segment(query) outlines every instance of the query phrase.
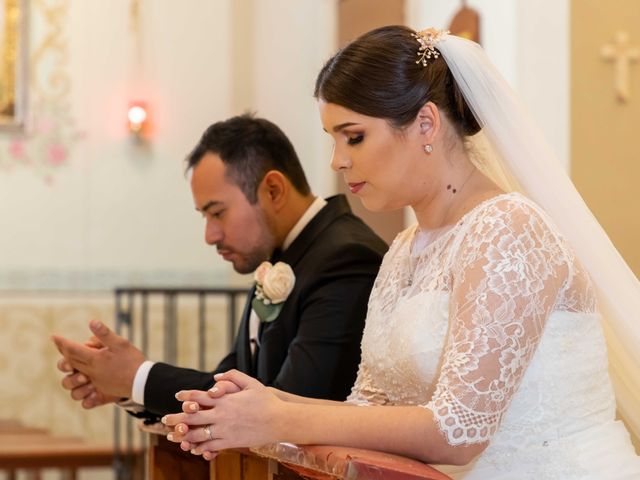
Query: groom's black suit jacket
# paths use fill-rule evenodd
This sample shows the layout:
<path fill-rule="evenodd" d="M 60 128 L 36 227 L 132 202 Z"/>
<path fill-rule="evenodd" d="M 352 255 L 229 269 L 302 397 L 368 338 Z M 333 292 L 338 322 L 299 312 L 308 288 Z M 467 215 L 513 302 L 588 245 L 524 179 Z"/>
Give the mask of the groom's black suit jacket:
<path fill-rule="evenodd" d="M 249 320 L 253 290 L 249 293 L 233 350 L 225 357 L 213 372 L 204 372 L 172 366 L 164 363 L 156 363 L 150 371 L 144 392 L 145 408 L 152 416 L 181 411 L 181 404 L 173 397 L 177 391 L 187 389 L 206 390 L 213 385 L 213 374 L 235 368 L 256 378 L 266 385 L 273 386 L 288 392 L 311 397 L 339 400 L 344 400 L 354 382 L 360 358 L 360 345 L 369 295 L 387 245 L 367 226 L 351 212 L 345 197 L 341 195 L 328 199 L 328 203 L 306 226 L 285 252 L 275 255 L 272 261 L 283 261 L 293 268 L 296 278 L 295 285 L 276 320 L 260 324 L 259 339 L 260 346 L 252 360 L 249 338 Z"/>

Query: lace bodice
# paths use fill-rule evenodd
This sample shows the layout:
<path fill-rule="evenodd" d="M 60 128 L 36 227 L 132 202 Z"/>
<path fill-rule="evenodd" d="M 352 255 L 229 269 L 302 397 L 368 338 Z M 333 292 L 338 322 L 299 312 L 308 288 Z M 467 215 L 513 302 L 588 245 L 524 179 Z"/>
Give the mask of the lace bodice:
<path fill-rule="evenodd" d="M 361 404 L 419 405 L 431 411 L 448 443 L 455 445 L 492 441 L 483 455 L 486 461 L 505 462 L 519 444 L 540 447 L 599 423 L 614 420 L 615 403 L 607 372 L 606 350 L 591 285 L 571 250 L 543 212 L 520 194 L 510 193 L 487 200 L 470 211 L 456 224 L 423 247 L 411 249 L 418 240 L 416 226 L 399 234 L 385 257 L 371 295 L 362 346 L 362 359 L 357 380 L 348 401 Z M 532 463 L 539 463 L 535 450 L 530 448 Z"/>

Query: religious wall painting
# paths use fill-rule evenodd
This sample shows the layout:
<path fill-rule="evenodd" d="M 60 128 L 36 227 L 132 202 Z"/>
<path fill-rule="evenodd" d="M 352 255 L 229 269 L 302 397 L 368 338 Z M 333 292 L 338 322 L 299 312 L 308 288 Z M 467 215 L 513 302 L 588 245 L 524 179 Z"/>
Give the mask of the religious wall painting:
<path fill-rule="evenodd" d="M 52 183 L 56 171 L 68 164 L 73 144 L 82 136 L 71 113 L 69 96 L 71 83 L 67 69 L 68 63 L 68 45 L 65 33 L 65 24 L 70 0 L 0 0 L 0 7 L 6 16 L 0 17 L 1 24 L 16 24 L 16 15 L 22 34 L 19 49 L 14 49 L 15 55 L 9 55 L 10 59 L 5 61 L 1 74 L 4 79 L 0 92 L 6 91 L 3 86 L 15 81 L 17 94 L 10 101 L 8 93 L 4 104 L 6 113 L 0 121 L 0 172 L 11 172 L 17 169 L 27 168 L 47 183 Z M 14 63 L 19 74 L 14 77 L 5 75 Z M 14 19 L 10 23 L 9 16 Z"/>
<path fill-rule="evenodd" d="M 27 80 L 26 74 L 27 58 L 27 0 L 0 0 L 0 130 L 5 131 L 9 130 L 13 131 L 18 130 L 23 126 L 26 106 Z"/>

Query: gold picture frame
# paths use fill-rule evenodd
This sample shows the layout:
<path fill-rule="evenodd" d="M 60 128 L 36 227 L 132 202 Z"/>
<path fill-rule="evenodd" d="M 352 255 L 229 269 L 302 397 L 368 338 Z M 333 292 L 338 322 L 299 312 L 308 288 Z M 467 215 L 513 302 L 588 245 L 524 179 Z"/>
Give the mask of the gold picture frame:
<path fill-rule="evenodd" d="M 28 9 L 28 0 L 0 0 L 0 131 L 10 131 L 21 130 L 24 126 L 26 115 L 28 82 L 27 77 L 28 35 L 27 27 Z"/>

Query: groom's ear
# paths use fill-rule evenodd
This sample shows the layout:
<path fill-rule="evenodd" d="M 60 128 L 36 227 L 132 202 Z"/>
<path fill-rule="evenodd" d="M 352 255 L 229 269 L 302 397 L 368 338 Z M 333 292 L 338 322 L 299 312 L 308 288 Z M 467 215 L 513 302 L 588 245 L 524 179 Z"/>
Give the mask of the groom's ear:
<path fill-rule="evenodd" d="M 263 208 L 276 214 L 286 207 L 290 199 L 290 193 L 291 187 L 290 183 L 283 173 L 277 170 L 270 170 L 265 175 L 259 185 L 257 194 Z"/>
<path fill-rule="evenodd" d="M 419 111 L 416 118 L 419 129 L 419 133 L 424 143 L 433 143 L 440 129 L 441 123 L 439 108 L 432 102 L 426 102 Z"/>

